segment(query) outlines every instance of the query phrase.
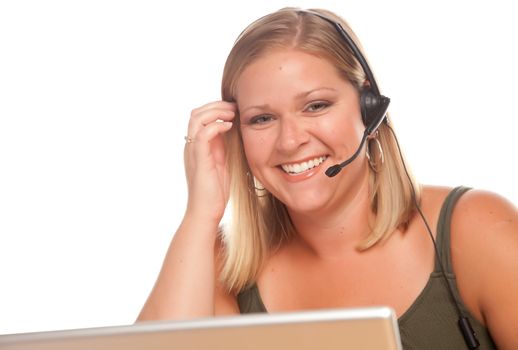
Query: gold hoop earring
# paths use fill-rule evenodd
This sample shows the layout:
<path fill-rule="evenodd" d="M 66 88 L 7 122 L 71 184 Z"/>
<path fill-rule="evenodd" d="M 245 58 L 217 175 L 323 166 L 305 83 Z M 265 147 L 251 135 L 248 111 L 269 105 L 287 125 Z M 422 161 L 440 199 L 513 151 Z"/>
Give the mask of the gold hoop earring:
<path fill-rule="evenodd" d="M 375 173 L 379 173 L 382 169 L 382 167 L 384 163 L 384 155 L 382 147 L 377 135 L 373 138 L 369 139 L 366 145 L 366 155 L 369 165 L 371 168 Z M 373 160 L 370 153 L 370 142 L 374 140 L 375 141 L 378 148 L 378 158 L 375 162 Z"/>
<path fill-rule="evenodd" d="M 268 192 L 260 182 L 260 181 L 255 178 L 248 170 L 246 173 L 248 180 L 248 189 L 251 194 L 253 194 L 258 197 L 264 197 L 268 195 Z"/>

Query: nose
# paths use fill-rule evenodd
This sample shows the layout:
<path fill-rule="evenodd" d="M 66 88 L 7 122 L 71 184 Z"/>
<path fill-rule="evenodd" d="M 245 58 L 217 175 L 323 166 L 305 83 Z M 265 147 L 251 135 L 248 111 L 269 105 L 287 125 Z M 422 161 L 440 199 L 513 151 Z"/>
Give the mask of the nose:
<path fill-rule="evenodd" d="M 280 119 L 280 126 L 277 138 L 277 151 L 288 154 L 295 152 L 298 148 L 308 142 L 309 138 L 309 135 L 305 127 L 302 122 L 295 117 L 286 117 Z"/>

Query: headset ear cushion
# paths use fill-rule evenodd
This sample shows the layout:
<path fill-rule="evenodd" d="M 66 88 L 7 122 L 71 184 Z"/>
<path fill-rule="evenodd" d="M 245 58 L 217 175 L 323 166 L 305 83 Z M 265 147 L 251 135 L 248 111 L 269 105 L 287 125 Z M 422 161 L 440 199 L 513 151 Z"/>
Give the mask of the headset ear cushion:
<path fill-rule="evenodd" d="M 377 95 L 373 93 L 370 89 L 365 89 L 367 90 L 363 90 L 360 96 L 360 103 L 363 122 L 365 126 L 369 125 L 373 117 L 373 113 L 377 110 L 380 103 L 380 100 Z"/>

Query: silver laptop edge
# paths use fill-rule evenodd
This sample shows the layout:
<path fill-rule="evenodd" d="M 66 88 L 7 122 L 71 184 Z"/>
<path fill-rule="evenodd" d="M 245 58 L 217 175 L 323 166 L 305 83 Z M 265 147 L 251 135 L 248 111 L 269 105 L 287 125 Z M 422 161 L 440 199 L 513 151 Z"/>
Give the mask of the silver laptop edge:
<path fill-rule="evenodd" d="M 132 325 L 77 329 L 0 335 L 0 344 L 8 344 L 26 340 L 34 341 L 81 337 L 86 337 L 94 334 L 100 336 L 106 335 L 133 334 L 174 331 L 191 329 L 241 327 L 264 325 L 270 325 L 290 323 L 302 323 L 320 321 L 334 321 L 352 319 L 356 320 L 378 318 L 391 319 L 394 329 L 398 329 L 397 321 L 394 311 L 388 307 L 367 307 L 364 308 L 330 309 L 296 312 L 283 312 L 267 314 L 254 314 L 216 317 L 189 320 L 167 321 L 151 321 L 143 322 Z M 399 332 L 395 332 L 396 340 L 400 343 Z"/>

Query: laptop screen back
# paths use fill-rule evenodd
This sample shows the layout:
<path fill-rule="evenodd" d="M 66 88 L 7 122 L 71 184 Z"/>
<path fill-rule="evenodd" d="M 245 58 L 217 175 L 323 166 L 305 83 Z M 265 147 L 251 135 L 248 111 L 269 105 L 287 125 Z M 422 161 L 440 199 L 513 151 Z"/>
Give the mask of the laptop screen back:
<path fill-rule="evenodd" d="M 401 346 L 397 324 L 393 311 L 384 307 L 328 310 L 306 312 L 250 315 L 226 317 L 187 321 L 145 322 L 130 326 L 97 328 L 77 330 L 45 332 L 0 336 L 0 348 L 4 350 L 84 350 L 89 349 L 131 350 L 135 349 L 158 350 L 192 350 L 196 349 L 233 350 L 249 349 L 254 350 L 299 349 L 297 350 L 324 349 L 400 350 Z"/>

